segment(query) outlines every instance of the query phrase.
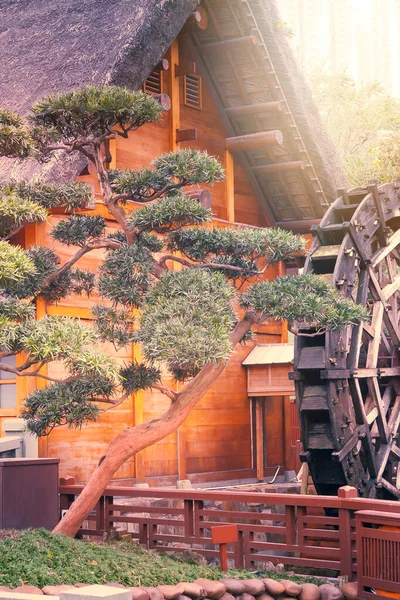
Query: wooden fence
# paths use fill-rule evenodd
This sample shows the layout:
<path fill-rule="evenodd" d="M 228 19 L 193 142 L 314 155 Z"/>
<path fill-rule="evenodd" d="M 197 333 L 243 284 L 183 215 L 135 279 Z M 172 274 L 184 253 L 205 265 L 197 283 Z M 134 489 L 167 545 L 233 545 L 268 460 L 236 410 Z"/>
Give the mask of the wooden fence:
<path fill-rule="evenodd" d="M 240 541 L 228 548 L 228 559 L 232 559 L 236 568 L 259 569 L 267 561 L 278 562 L 295 567 L 312 568 L 314 572 L 331 570 L 351 580 L 356 579 L 358 567 L 356 544 L 356 511 L 384 511 L 400 518 L 400 503 L 391 501 L 359 499 L 355 489 L 346 486 L 339 489 L 338 496 L 307 496 L 303 495 L 228 491 L 196 490 L 180 490 L 161 488 L 108 487 L 89 521 L 80 533 L 100 537 L 114 526 L 124 525 L 140 543 L 162 552 L 189 549 L 208 557 L 219 557 L 218 547 L 212 545 L 210 527 L 227 523 L 237 523 Z M 66 510 L 84 487 L 79 485 L 60 485 L 60 510 Z"/>

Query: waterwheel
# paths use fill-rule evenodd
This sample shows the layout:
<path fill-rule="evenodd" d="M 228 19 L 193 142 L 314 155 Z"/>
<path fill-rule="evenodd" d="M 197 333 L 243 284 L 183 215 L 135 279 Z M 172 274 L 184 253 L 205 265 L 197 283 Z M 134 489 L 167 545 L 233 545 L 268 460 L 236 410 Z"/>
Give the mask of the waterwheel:
<path fill-rule="evenodd" d="M 395 183 L 343 191 L 324 216 L 319 225 L 313 228 L 314 239 L 304 267 L 305 273 L 312 272 L 330 282 L 344 295 L 367 307 L 371 315 L 370 323 L 331 332 L 313 331 L 301 326 L 295 344 L 294 378 L 303 449 L 300 460 L 307 462 L 317 493 L 330 495 L 335 494 L 340 486 L 347 484 L 356 487 L 361 497 L 379 497 L 393 500 L 400 498 L 400 448 L 399 444 L 400 400 L 400 183 Z"/>

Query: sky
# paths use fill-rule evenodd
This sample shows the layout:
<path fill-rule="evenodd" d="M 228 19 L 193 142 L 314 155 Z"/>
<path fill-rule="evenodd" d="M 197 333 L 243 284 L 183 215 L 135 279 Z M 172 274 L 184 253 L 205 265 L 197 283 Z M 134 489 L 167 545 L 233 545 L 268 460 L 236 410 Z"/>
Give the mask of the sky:
<path fill-rule="evenodd" d="M 283 19 L 294 34 L 290 42 L 302 66 L 305 70 L 322 65 L 328 73 L 346 72 L 353 77 L 359 86 L 374 80 L 380 81 L 386 92 L 400 98 L 400 0 L 276 0 Z"/>

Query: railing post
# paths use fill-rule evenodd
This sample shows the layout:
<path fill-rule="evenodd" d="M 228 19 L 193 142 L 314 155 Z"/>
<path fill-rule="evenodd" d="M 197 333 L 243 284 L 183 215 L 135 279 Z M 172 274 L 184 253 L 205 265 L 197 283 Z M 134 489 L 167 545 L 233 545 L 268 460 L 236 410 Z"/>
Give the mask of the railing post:
<path fill-rule="evenodd" d="M 194 537 L 194 504 L 193 500 L 189 499 L 184 499 L 184 529 L 185 537 Z"/>
<path fill-rule="evenodd" d="M 286 544 L 292 546 L 296 545 L 296 521 L 295 506 L 287 505 L 285 508 L 285 514 L 286 520 L 285 518 L 286 536 Z"/>
<path fill-rule="evenodd" d="M 110 508 L 109 508 L 113 503 L 113 497 L 111 496 L 104 496 L 104 528 L 107 535 L 108 536 L 110 532 L 111 527 L 110 526 Z"/>
<path fill-rule="evenodd" d="M 238 540 L 236 544 L 234 546 L 234 568 L 239 569 L 243 569 L 244 567 L 244 536 L 243 532 L 239 528 L 238 535 Z"/>
<path fill-rule="evenodd" d="M 194 503 L 194 532 L 196 537 L 203 537 L 203 529 L 202 523 L 204 520 L 203 516 L 199 514 L 199 510 L 203 509 L 204 504 L 202 500 L 195 500 Z"/>
<path fill-rule="evenodd" d="M 341 576 L 347 577 L 349 582 L 353 580 L 352 540 L 351 539 L 351 511 L 347 508 L 339 508 L 338 512 L 339 522 L 340 552 Z M 346 485 L 338 489 L 338 497 L 341 499 L 348 499 L 357 498 L 358 494 L 356 488 Z"/>

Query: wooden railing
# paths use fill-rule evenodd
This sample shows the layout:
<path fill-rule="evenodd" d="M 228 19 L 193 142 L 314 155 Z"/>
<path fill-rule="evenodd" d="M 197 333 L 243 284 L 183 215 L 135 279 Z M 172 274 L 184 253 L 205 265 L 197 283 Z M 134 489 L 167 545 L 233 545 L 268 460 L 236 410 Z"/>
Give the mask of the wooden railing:
<path fill-rule="evenodd" d="M 114 526 L 123 524 L 142 545 L 164 552 L 169 551 L 192 550 L 207 557 L 219 557 L 218 548 L 211 543 L 210 530 L 212 526 L 227 523 L 237 523 L 240 541 L 228 548 L 228 558 L 234 561 L 235 568 L 259 569 L 266 560 L 296 567 L 313 568 L 314 572 L 331 570 L 353 581 L 357 572 L 356 529 L 355 512 L 364 510 L 383 511 L 400 517 L 400 503 L 390 501 L 361 499 L 356 497 L 356 489 L 346 486 L 339 489 L 338 497 L 228 491 L 196 490 L 176 490 L 161 488 L 108 487 L 90 519 L 80 533 L 100 537 Z M 68 509 L 75 497 L 84 487 L 80 485 L 60 485 L 60 510 Z"/>
<path fill-rule="evenodd" d="M 364 510 L 356 513 L 357 548 L 359 557 L 358 571 L 359 597 L 366 600 L 378 597 L 368 590 L 372 589 L 382 590 L 382 595 L 390 596 L 393 591 L 400 595 L 400 515 L 387 512 L 379 512 Z"/>

